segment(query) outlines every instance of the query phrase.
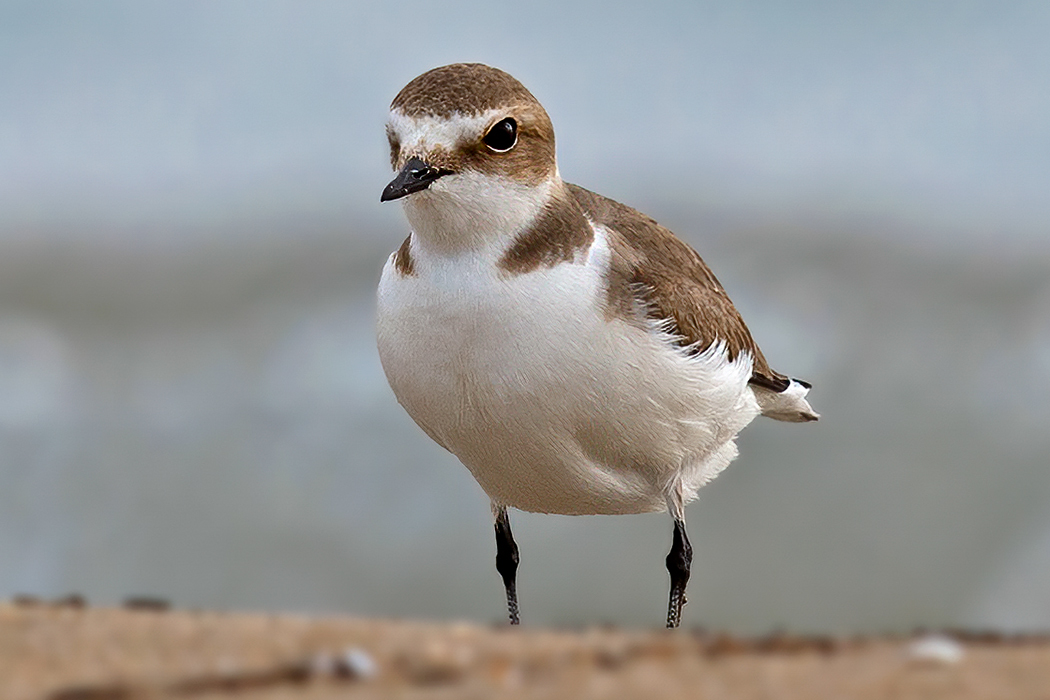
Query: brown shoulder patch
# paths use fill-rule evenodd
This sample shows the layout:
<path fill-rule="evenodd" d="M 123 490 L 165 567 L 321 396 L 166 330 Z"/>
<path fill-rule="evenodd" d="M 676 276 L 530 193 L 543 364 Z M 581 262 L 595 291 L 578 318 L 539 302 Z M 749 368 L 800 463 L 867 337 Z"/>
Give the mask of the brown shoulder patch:
<path fill-rule="evenodd" d="M 430 70 L 410 81 L 393 100 L 391 108 L 411 117 L 428 116 L 447 117 L 456 112 L 467 115 L 476 114 L 512 103 L 539 102 L 517 79 L 503 71 L 480 63 L 457 63 Z"/>
<path fill-rule="evenodd" d="M 410 245 L 411 235 L 409 235 L 394 254 L 394 261 L 395 269 L 403 276 L 413 276 L 415 273 L 413 260 L 410 251 Z"/>
<path fill-rule="evenodd" d="M 607 277 L 607 314 L 634 321 L 641 312 L 651 319 L 669 323 L 671 332 L 680 338 L 679 345 L 700 353 L 718 342 L 725 343 L 730 361 L 746 350 L 753 359 L 753 382 L 768 388 L 786 386 L 786 378 L 771 369 L 740 315 L 717 279 L 698 254 L 670 231 L 638 211 L 574 185 L 567 186 L 589 219 L 609 230 L 612 259 Z"/>
<path fill-rule="evenodd" d="M 587 248 L 593 240 L 593 231 L 591 226 L 577 202 L 567 192 L 560 196 L 556 196 L 543 210 L 531 227 L 519 234 L 512 245 L 504 254 L 497 265 L 504 271 L 513 274 L 524 274 L 541 267 L 552 267 L 560 263 L 573 261 L 579 252 Z"/>

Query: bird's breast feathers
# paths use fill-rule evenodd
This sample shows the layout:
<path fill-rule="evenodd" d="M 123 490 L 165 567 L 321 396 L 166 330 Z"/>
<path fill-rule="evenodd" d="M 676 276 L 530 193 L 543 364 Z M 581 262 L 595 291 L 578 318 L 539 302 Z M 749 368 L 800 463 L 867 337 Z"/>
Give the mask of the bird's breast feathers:
<path fill-rule="evenodd" d="M 609 313 L 610 233 L 594 225 L 591 241 L 572 256 L 519 274 L 508 272 L 505 249 L 477 250 L 454 256 L 430 254 L 410 240 L 386 263 L 379 289 L 377 324 L 379 350 L 384 368 L 398 400 L 421 427 L 466 464 L 493 500 L 522 509 L 547 512 L 634 512 L 663 509 L 669 481 L 679 475 L 691 493 L 725 466 L 736 451 L 725 446 L 760 410 L 748 385 L 752 362 L 746 352 L 731 360 L 719 343 L 690 356 L 653 322 L 634 322 Z"/>

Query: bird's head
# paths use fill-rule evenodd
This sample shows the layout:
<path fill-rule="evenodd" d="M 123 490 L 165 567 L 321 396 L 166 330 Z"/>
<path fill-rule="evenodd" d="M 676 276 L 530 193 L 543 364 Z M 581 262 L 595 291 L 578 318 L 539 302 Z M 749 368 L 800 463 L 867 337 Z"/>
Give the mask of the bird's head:
<path fill-rule="evenodd" d="M 553 125 L 542 105 L 519 81 L 503 71 L 480 64 L 454 64 L 430 70 L 408 83 L 392 101 L 387 129 L 391 162 L 396 175 L 383 191 L 381 201 L 402 200 L 413 230 L 423 238 L 446 247 L 474 247 L 495 237 L 511 235 L 535 218 L 560 183 L 556 161 Z"/>

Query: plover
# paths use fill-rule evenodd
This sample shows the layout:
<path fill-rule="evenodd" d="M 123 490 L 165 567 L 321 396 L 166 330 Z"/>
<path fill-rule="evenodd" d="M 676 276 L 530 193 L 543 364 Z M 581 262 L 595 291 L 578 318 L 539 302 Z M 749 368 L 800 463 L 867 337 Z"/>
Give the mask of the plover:
<path fill-rule="evenodd" d="M 383 369 L 398 400 L 418 425 L 469 469 L 491 500 L 497 546 L 496 565 L 505 585 L 511 624 L 520 622 L 515 582 L 519 557 L 506 509 L 563 514 L 625 514 L 668 510 L 673 518 L 672 548 L 665 559 L 671 582 L 666 626 L 679 626 L 692 555 L 685 525 L 685 505 L 737 455 L 735 436 L 758 415 L 795 423 L 818 419 L 805 397 L 811 385 L 772 370 L 720 283 L 695 251 L 650 218 L 622 204 L 560 179 L 552 124 L 542 105 L 519 81 L 503 71 L 480 64 L 453 64 L 428 71 L 406 85 L 391 103 L 387 132 L 395 177 L 382 192 L 381 201 L 401 200 L 412 231 L 384 266 L 378 291 L 377 338 Z"/>

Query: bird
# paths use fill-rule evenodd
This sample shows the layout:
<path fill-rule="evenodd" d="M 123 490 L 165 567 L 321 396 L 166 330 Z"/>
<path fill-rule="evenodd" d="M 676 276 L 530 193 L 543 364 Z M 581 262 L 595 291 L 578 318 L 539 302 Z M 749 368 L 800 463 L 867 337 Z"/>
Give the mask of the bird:
<path fill-rule="evenodd" d="M 391 101 L 386 128 L 394 177 L 381 193 L 381 202 L 401 201 L 411 232 L 385 262 L 377 290 L 376 333 L 381 366 L 398 401 L 424 433 L 463 462 L 490 500 L 496 540 L 496 568 L 504 583 L 510 624 L 520 624 L 516 577 L 520 559 L 507 509 L 554 514 L 628 514 L 667 510 L 672 518 L 671 548 L 665 559 L 670 581 L 666 627 L 680 626 L 693 555 L 685 524 L 685 505 L 737 456 L 736 435 L 758 415 L 792 423 L 818 420 L 806 397 L 812 385 L 772 370 L 727 293 L 697 252 L 653 219 L 625 205 L 562 180 L 557 163 L 553 124 L 541 103 L 512 75 L 481 63 L 457 63 L 432 69 L 411 80 Z"/>

